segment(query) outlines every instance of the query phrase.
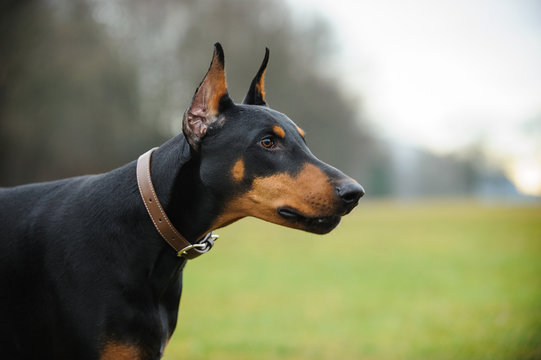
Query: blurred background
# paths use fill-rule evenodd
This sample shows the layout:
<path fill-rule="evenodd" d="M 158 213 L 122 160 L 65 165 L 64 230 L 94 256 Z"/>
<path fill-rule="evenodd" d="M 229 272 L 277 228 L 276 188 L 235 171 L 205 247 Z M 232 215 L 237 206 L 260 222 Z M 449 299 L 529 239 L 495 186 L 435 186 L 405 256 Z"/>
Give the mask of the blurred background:
<path fill-rule="evenodd" d="M 207 68 L 213 43 L 220 40 L 225 48 L 229 88 L 236 101 L 241 101 L 268 45 L 272 55 L 267 78 L 269 105 L 287 114 L 307 131 L 309 143 L 315 154 L 361 181 L 369 197 L 417 198 L 461 196 L 487 199 L 536 200 L 541 194 L 541 7 L 537 0 L 456 2 L 452 1 L 325 1 L 249 0 L 224 1 L 183 1 L 23 0 L 2 2 L 0 77 L 0 185 L 10 185 L 109 170 L 133 159 L 149 146 L 159 144 L 180 131 L 181 115 Z"/>
<path fill-rule="evenodd" d="M 190 265 L 199 271 L 187 272 L 187 297 L 178 337 L 172 342 L 168 358 L 393 359 L 400 358 L 541 359 L 541 22 L 541 3 L 537 0 L 410 1 L 324 0 L 3 0 L 0 9 L 0 187 L 112 170 L 181 132 L 181 116 L 208 67 L 216 40 L 224 45 L 229 92 L 240 103 L 268 45 L 272 53 L 265 79 L 269 106 L 285 113 L 307 132 L 307 142 L 315 155 L 358 179 L 368 192 L 358 209 L 328 238 L 273 227 L 260 234 L 266 224 L 249 220 L 224 229 L 231 241 L 224 240 L 214 255 Z M 194 317 L 189 311 L 218 298 L 221 308 Z M 207 334 L 225 333 L 219 340 Z"/>

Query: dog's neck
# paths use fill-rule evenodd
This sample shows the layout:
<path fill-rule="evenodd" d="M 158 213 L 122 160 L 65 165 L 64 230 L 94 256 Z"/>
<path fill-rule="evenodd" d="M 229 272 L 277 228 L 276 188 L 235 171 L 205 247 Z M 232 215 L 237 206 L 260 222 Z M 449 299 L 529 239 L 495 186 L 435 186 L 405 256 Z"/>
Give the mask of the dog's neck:
<path fill-rule="evenodd" d="M 151 177 L 159 199 L 166 213 L 177 230 L 190 242 L 195 242 L 209 231 L 216 205 L 210 194 L 206 192 L 199 176 L 199 155 L 191 149 L 183 134 L 181 134 L 167 142 L 154 151 L 151 161 Z"/>

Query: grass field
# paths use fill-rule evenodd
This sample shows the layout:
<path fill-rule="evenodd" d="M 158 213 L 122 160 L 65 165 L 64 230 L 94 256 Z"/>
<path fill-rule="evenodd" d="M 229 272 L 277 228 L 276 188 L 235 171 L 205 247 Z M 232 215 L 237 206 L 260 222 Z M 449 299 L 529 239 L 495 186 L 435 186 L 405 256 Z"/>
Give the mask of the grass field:
<path fill-rule="evenodd" d="M 185 282 L 178 327 L 167 349 L 165 359 L 423 359 L 541 359 L 541 206 L 485 206 L 471 202 L 441 202 L 418 204 L 401 204 L 364 202 L 350 215 L 344 218 L 341 225 L 329 235 L 319 236 L 276 226 L 250 219 L 241 221 L 218 232 L 221 238 L 211 253 L 189 263 L 185 272 Z"/>

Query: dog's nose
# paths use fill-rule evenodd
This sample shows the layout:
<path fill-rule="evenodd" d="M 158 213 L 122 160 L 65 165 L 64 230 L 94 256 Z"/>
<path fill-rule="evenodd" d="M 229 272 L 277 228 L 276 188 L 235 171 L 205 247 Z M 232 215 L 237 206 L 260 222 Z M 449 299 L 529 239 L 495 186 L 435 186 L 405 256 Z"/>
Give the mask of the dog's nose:
<path fill-rule="evenodd" d="M 355 181 L 349 181 L 342 184 L 336 188 L 338 195 L 345 205 L 356 204 L 361 197 L 365 194 L 363 187 Z"/>

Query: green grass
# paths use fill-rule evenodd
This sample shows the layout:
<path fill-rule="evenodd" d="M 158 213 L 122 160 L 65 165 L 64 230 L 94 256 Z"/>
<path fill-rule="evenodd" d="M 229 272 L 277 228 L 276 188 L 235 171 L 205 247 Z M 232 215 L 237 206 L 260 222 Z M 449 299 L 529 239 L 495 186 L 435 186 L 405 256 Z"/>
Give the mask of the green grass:
<path fill-rule="evenodd" d="M 247 219 L 219 231 L 221 238 L 211 253 L 189 263 L 185 271 L 185 282 L 178 327 L 167 349 L 165 359 L 471 359 L 541 359 L 541 206 L 485 206 L 470 202 L 403 204 L 365 202 L 350 215 L 344 218 L 341 225 L 329 235 L 319 236 Z"/>

